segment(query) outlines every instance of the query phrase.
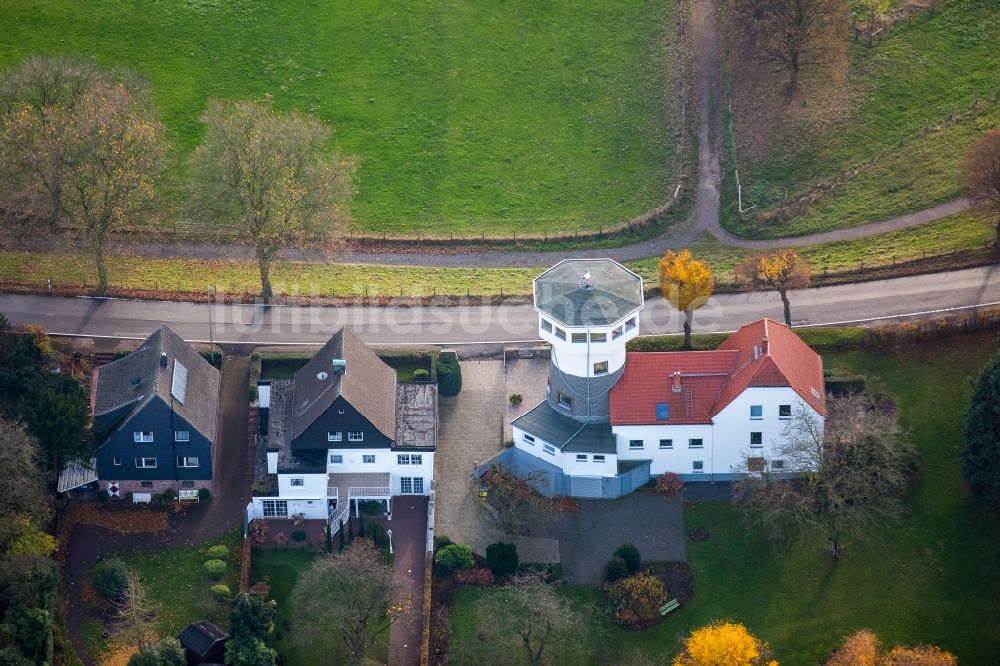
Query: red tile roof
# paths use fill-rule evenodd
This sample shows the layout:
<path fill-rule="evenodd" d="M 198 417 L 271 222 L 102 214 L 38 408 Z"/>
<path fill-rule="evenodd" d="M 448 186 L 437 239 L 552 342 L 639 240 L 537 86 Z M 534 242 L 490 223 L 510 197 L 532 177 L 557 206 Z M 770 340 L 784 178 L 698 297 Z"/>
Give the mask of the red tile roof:
<path fill-rule="evenodd" d="M 640 353 L 627 353 L 624 375 L 611 391 L 611 424 L 616 425 L 637 425 L 662 423 L 685 424 L 707 423 L 747 388 L 753 386 L 789 386 L 808 404 L 824 415 L 822 359 L 787 327 L 772 320 L 763 319 L 745 326 L 731 336 L 716 351 Z M 669 403 L 669 420 L 656 420 L 656 404 Z M 681 392 L 673 392 L 673 377 L 679 371 Z M 768 340 L 768 352 L 754 351 L 754 347 L 761 351 L 764 335 Z"/>

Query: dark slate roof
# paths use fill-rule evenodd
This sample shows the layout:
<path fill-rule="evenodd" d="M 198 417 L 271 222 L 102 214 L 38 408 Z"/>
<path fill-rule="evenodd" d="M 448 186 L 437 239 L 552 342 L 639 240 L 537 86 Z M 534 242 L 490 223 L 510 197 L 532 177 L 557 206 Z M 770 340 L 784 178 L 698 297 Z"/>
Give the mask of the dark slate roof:
<path fill-rule="evenodd" d="M 226 640 L 230 637 L 224 630 L 207 620 L 202 620 L 188 625 L 177 637 L 182 646 L 201 656 L 206 656 L 214 644 Z"/>
<path fill-rule="evenodd" d="M 389 440 L 396 438 L 396 371 L 384 363 L 375 352 L 350 331 L 341 328 L 309 362 L 294 375 L 294 400 L 291 439 L 296 439 L 341 396 Z M 332 362 L 337 359 L 346 361 L 346 371 L 342 374 L 334 374 Z M 320 373 L 326 373 L 325 379 L 320 379 Z"/>
<path fill-rule="evenodd" d="M 616 453 L 616 440 L 608 423 L 592 424 L 585 424 L 570 417 L 557 412 L 546 400 L 513 421 L 513 425 L 568 453 Z"/>
<path fill-rule="evenodd" d="M 643 290 L 641 277 L 610 259 L 569 259 L 561 262 L 536 278 L 534 282 L 534 304 L 539 311 L 566 326 L 575 327 L 604 326 L 617 322 L 643 306 Z M 584 281 L 586 273 L 590 274 L 589 284 Z"/>
<path fill-rule="evenodd" d="M 123 423 L 142 410 L 155 395 L 173 406 L 175 412 L 209 440 L 215 442 L 220 382 L 220 372 L 164 324 L 130 354 L 100 368 L 97 374 L 94 409 L 94 417 L 132 406 L 118 423 Z M 187 373 L 184 389 L 183 402 L 171 394 L 178 360 Z M 162 354 L 166 354 L 167 363 L 165 368 L 160 362 Z"/>

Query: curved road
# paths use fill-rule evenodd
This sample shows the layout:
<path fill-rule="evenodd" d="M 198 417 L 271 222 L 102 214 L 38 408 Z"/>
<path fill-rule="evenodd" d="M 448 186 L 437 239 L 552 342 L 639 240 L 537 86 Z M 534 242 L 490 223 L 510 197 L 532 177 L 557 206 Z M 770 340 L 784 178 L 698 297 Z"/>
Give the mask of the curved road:
<path fill-rule="evenodd" d="M 405 307 L 401 306 L 268 307 L 259 305 L 213 305 L 212 339 L 219 344 L 278 344 L 321 345 L 339 326 L 348 326 L 369 343 L 377 345 L 474 345 L 495 347 L 503 343 L 530 342 L 536 340 L 536 316 L 530 303 L 507 303 L 490 306 L 470 305 Z M 789 293 L 795 325 L 810 325 L 887 320 L 910 316 L 934 316 L 955 308 L 1000 304 L 1000 265 L 972 269 L 802 290 Z M 0 311 L 15 324 L 38 323 L 54 334 L 87 337 L 145 338 L 163 322 L 188 341 L 209 341 L 208 307 L 204 304 L 12 295 L 0 295 Z M 782 318 L 781 301 L 773 291 L 717 295 L 695 313 L 694 329 L 699 332 L 728 331 L 762 316 Z M 682 319 L 662 298 L 648 299 L 642 318 L 642 333 L 675 333 L 681 331 Z"/>

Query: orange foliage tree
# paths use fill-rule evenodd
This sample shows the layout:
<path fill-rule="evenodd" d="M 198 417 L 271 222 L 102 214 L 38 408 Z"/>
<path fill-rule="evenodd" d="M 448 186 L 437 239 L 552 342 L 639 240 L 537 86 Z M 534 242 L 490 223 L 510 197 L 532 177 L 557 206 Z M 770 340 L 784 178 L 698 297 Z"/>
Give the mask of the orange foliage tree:
<path fill-rule="evenodd" d="M 784 309 L 785 324 L 791 327 L 790 303 L 786 293 L 791 289 L 802 289 L 810 286 L 811 270 L 808 263 L 794 250 L 786 249 L 770 254 L 756 254 L 739 263 L 735 270 L 737 282 L 750 288 L 776 290 L 780 295 Z"/>
<path fill-rule="evenodd" d="M 935 646 L 919 646 L 914 648 L 898 646 L 887 652 L 883 648 L 877 636 L 869 630 L 861 630 L 845 639 L 842 645 L 826 662 L 824 666 L 957 666 L 957 660 L 955 656 Z"/>
<path fill-rule="evenodd" d="M 722 621 L 718 621 L 693 631 L 684 642 L 683 650 L 673 658 L 673 666 L 777 666 L 777 662 L 771 659 L 770 646 L 752 635 L 742 624 Z"/>
<path fill-rule="evenodd" d="M 677 253 L 668 250 L 658 263 L 661 291 L 665 299 L 685 315 L 684 328 L 684 349 L 691 350 L 691 327 L 693 311 L 704 305 L 712 294 L 714 285 L 712 273 L 705 263 L 692 257 L 690 251 L 685 249 Z"/>

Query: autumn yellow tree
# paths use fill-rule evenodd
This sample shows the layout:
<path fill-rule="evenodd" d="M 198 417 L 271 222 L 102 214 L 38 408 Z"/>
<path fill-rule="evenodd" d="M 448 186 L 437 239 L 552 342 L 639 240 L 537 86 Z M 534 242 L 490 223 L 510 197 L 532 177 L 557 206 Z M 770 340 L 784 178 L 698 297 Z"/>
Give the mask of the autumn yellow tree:
<path fill-rule="evenodd" d="M 957 660 L 954 655 L 935 646 L 922 645 L 914 648 L 898 646 L 887 652 L 883 648 L 880 639 L 869 630 L 863 629 L 846 638 L 842 644 L 825 663 L 825 666 L 957 666 Z"/>
<path fill-rule="evenodd" d="M 794 250 L 786 249 L 770 254 L 754 254 L 738 264 L 735 270 L 737 282 L 745 287 L 774 290 L 778 292 L 783 304 L 785 324 L 791 327 L 790 302 L 787 295 L 788 290 L 808 288 L 811 278 L 811 270 L 809 264 Z"/>
<path fill-rule="evenodd" d="M 282 248 L 299 247 L 328 238 L 347 220 L 346 203 L 352 192 L 351 176 L 352 164 L 336 151 L 326 150 L 331 129 L 315 117 L 294 111 L 282 114 L 274 112 L 269 99 L 261 101 L 241 101 L 233 103 L 210 101 L 202 120 L 207 126 L 205 140 L 192 157 L 192 214 L 212 223 L 233 224 L 254 248 L 258 262 L 263 299 L 271 299 L 273 292 L 270 277 L 270 265 Z"/>
<path fill-rule="evenodd" d="M 688 249 L 676 253 L 669 251 L 659 260 L 659 270 L 661 291 L 665 299 L 685 315 L 684 326 L 684 349 L 691 350 L 691 327 L 694 310 L 704 305 L 712 294 L 714 285 L 712 273 L 705 262 L 694 259 Z"/>
<path fill-rule="evenodd" d="M 742 624 L 723 621 L 718 621 L 693 631 L 684 642 L 683 650 L 673 658 L 673 666 L 777 666 L 777 662 L 771 659 L 771 654 L 768 644 L 754 637 Z"/>

